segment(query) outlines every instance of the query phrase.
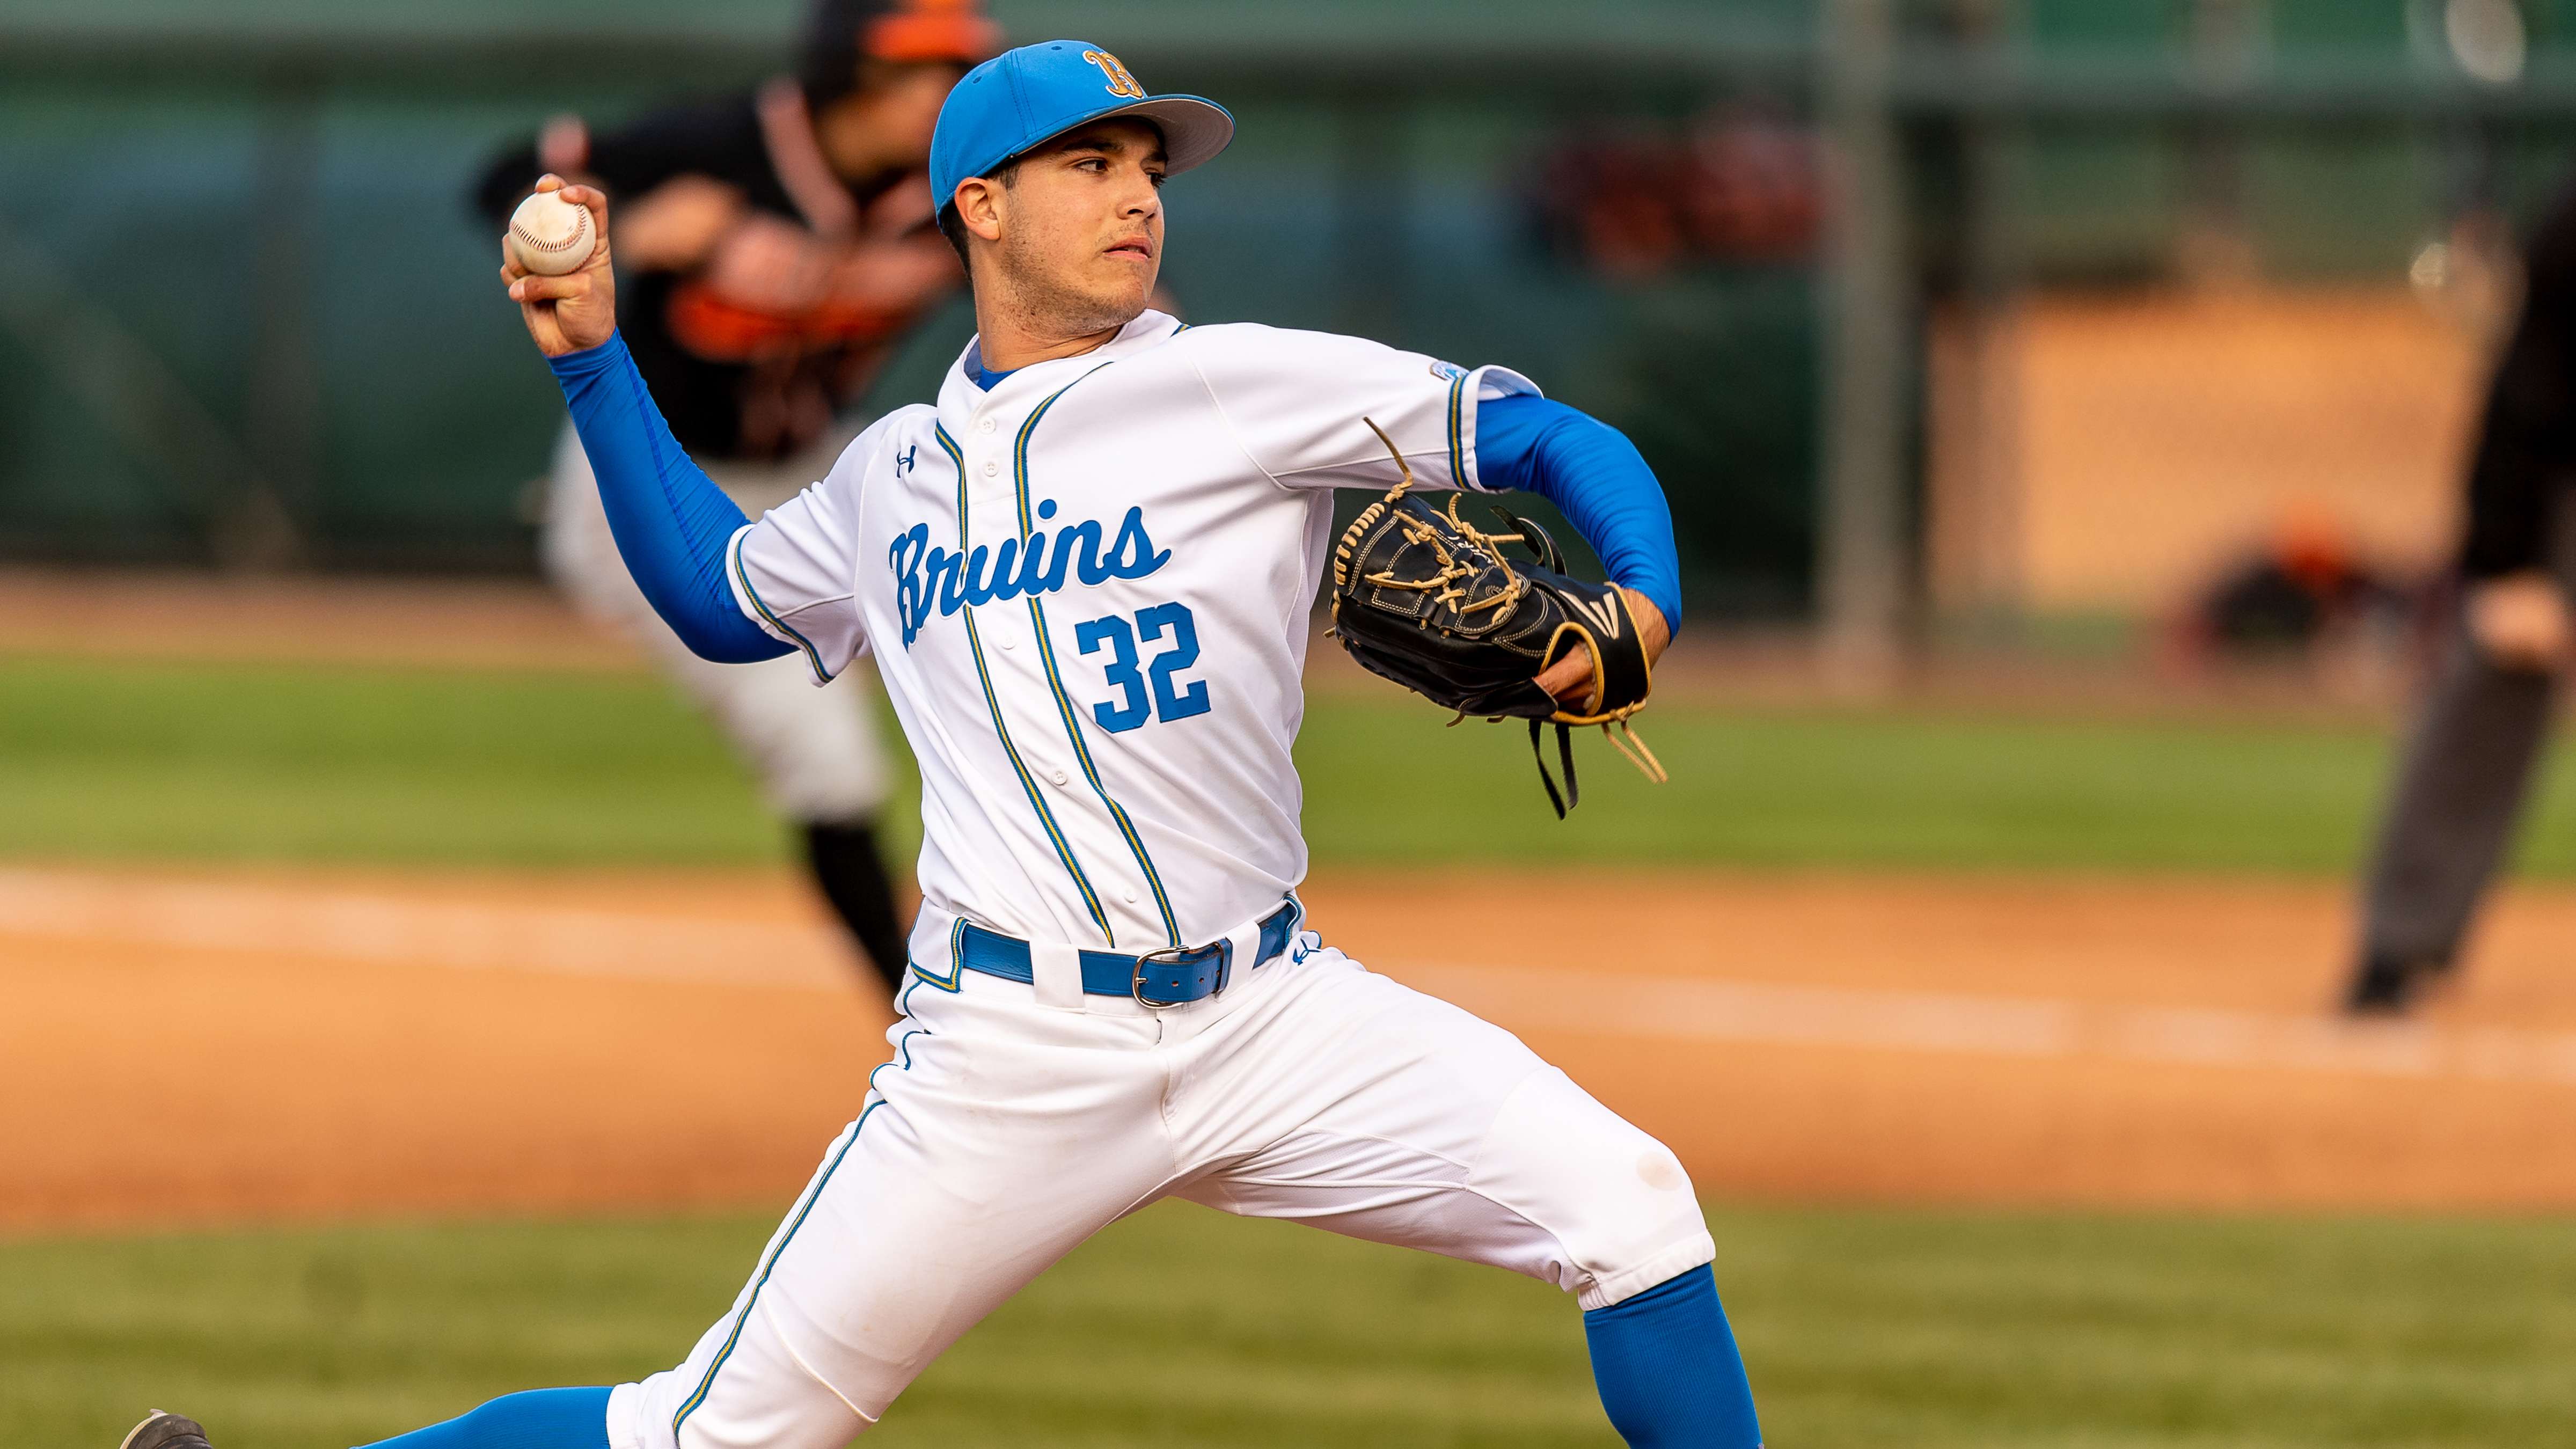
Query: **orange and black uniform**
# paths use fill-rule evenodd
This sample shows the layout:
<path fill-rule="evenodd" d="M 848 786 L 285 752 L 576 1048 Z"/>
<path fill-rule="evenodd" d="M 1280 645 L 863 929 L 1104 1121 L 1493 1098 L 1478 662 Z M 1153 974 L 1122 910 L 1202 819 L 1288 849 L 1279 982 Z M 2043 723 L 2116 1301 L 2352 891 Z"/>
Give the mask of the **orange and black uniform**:
<path fill-rule="evenodd" d="M 498 226 L 548 169 L 597 182 L 615 202 L 636 200 L 675 180 L 698 179 L 725 186 L 753 213 L 792 223 L 825 242 L 850 240 L 863 229 L 881 243 L 918 230 L 926 244 L 936 239 L 924 170 L 897 171 L 852 182 L 832 173 L 815 138 L 813 117 L 855 89 L 862 60 L 973 64 L 998 50 L 999 34 L 976 0 L 817 0 L 801 40 L 799 73 L 742 93 L 660 109 L 618 129 L 595 133 L 577 124 L 498 157 L 474 192 L 477 207 Z M 873 291 L 863 303 L 829 299 L 799 311 L 779 312 L 729 296 L 702 272 L 630 271 L 620 266 L 619 327 L 680 442 L 703 461 L 763 461 L 792 456 L 822 436 L 833 413 L 856 398 L 902 333 L 964 283 L 962 271 L 951 271 L 897 296 Z"/>
<path fill-rule="evenodd" d="M 682 445 L 703 459 L 749 461 L 788 456 L 814 441 L 814 422 L 855 398 L 888 344 L 963 282 L 962 274 L 899 310 L 860 312 L 828 307 L 793 315 L 773 313 L 728 299 L 704 277 L 685 272 L 620 272 L 619 328 Z M 616 200 L 643 196 L 675 178 L 707 178 L 735 189 L 748 209 L 812 228 L 787 188 L 763 126 L 763 110 L 804 109 L 793 86 L 775 82 L 765 90 L 657 111 L 628 126 L 590 137 L 579 170 Z M 511 152 L 490 169 L 477 198 L 496 222 L 506 217 L 544 169 L 532 144 Z M 899 174 L 846 188 L 854 214 L 908 179 Z"/>
<path fill-rule="evenodd" d="M 755 515 L 818 477 L 837 439 L 836 415 L 855 401 L 907 330 L 965 282 L 952 251 L 935 230 L 926 166 L 851 180 L 831 166 L 816 124 L 883 67 L 925 63 L 967 68 L 997 51 L 1000 37 L 976 0 L 814 0 L 797 73 L 738 94 L 670 106 L 608 131 L 566 119 L 498 158 L 475 189 L 472 202 L 498 226 L 547 170 L 599 185 L 611 197 L 620 332 L 680 443 Z M 584 611 L 633 631 L 728 736 L 778 810 L 800 830 L 814 882 L 890 986 L 906 972 L 905 927 L 874 829 L 885 769 L 866 705 L 845 692 L 758 679 L 759 666 L 693 667 L 619 565 L 576 441 L 570 471 L 559 448 L 540 544 L 550 577 Z M 635 266 L 616 221 L 671 187 L 691 187 L 717 225 L 702 254 L 657 268 Z"/>

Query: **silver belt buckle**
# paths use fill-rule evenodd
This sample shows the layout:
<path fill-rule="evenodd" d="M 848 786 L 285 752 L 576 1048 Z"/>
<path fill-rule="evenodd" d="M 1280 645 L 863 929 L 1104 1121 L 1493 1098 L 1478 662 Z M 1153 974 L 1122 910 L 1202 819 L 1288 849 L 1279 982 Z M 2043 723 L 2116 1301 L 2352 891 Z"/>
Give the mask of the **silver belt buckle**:
<path fill-rule="evenodd" d="M 1211 1000 L 1222 993 L 1228 984 L 1228 964 L 1220 958 L 1216 983 L 1206 997 L 1196 998 L 1159 999 L 1146 995 L 1144 975 L 1148 966 L 1155 964 L 1180 964 L 1184 958 L 1212 949 L 1208 947 L 1166 947 L 1139 955 L 1131 972 L 1131 997 L 1139 1004 L 1149 1009 L 1159 1010 L 1187 1004 L 1194 1000 Z"/>

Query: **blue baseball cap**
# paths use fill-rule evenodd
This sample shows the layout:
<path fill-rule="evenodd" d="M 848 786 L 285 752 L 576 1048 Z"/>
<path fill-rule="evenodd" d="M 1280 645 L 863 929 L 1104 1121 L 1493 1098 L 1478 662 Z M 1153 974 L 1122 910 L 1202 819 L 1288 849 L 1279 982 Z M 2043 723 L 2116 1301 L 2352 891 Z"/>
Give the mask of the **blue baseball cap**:
<path fill-rule="evenodd" d="M 1067 38 L 1017 47 L 979 65 L 952 89 L 938 117 L 931 149 L 930 172 L 935 211 L 945 211 L 963 180 L 989 174 L 1012 158 L 1069 131 L 1103 118 L 1133 116 L 1153 122 L 1162 132 L 1169 174 L 1178 174 L 1212 159 L 1229 145 L 1235 129 L 1231 114 L 1211 100 L 1191 95 L 1149 95 L 1113 54 L 1095 45 Z"/>

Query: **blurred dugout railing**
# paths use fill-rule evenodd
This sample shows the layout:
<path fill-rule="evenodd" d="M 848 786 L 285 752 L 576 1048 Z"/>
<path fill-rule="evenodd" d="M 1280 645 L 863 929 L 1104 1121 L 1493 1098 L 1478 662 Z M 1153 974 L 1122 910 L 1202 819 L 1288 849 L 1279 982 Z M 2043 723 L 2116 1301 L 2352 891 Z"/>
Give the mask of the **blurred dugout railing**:
<path fill-rule="evenodd" d="M 527 551 L 516 498 L 544 460 L 557 413 L 509 312 L 490 292 L 491 239 L 462 213 L 465 183 L 494 145 L 564 107 L 607 121 L 675 91 L 703 92 L 772 72 L 785 47 L 728 33 L 366 32 L 357 36 L 156 31 L 140 36 L 0 24 L 0 122 L 10 134 L 0 173 L 0 549 L 23 557 L 208 558 L 245 566 L 522 567 Z M 1668 287 L 1607 286 L 1532 254 L 1496 159 L 1516 138 L 1600 114 L 1668 123 L 1718 94 L 1769 87 L 1794 68 L 1795 44 L 1729 32 L 1703 42 L 1608 37 L 1588 47 L 1537 46 L 1523 33 L 1481 39 L 1418 26 L 1381 44 L 1150 38 L 1127 53 L 1162 84 L 1221 92 L 1245 117 L 1246 142 L 1228 164 L 1194 179 L 1170 278 L 1194 312 L 1365 331 L 1448 355 L 1513 360 L 1597 400 L 1617 384 L 1632 333 L 1695 292 L 1753 336 L 1739 355 L 1775 357 L 1802 344 L 1809 308 L 1802 268 L 1786 264 Z M 1809 427 L 1763 469 L 1772 497 L 1757 528 L 1701 526 L 1712 547 L 1699 572 L 1758 612 L 1793 610 L 1803 582 Z M 531 57 L 576 54 L 593 81 L 532 100 Z M 1774 412 L 1812 392 L 1804 366 L 1737 394 Z M 928 379 L 917 356 L 887 379 L 881 397 L 921 396 Z M 921 345 L 943 363 L 966 327 L 954 317 Z"/>
<path fill-rule="evenodd" d="M 2398 281 L 2464 215 L 2528 212 L 2576 124 L 2576 0 L 1871 0 L 1614 7 L 1417 3 L 1220 18 L 1226 7 L 1122 5 L 1102 28 L 1155 86 L 1218 93 L 1246 119 L 1243 143 L 1182 198 L 1170 279 L 1197 314 L 1359 330 L 1464 361 L 1510 360 L 1631 431 L 1672 483 L 1699 617 L 1822 615 L 1841 658 L 1864 674 L 1893 662 L 1935 613 L 2035 607 L 2023 564 L 2017 362 L 2031 297 L 2074 288 L 2178 291 L 2251 279 Z M 507 310 L 490 295 L 491 241 L 463 215 L 462 188 L 488 148 L 559 108 L 611 119 L 674 89 L 705 90 L 769 72 L 784 50 L 750 32 L 587 27 L 540 33 L 508 23 L 297 34 L 0 23 L 0 550 L 27 557 L 215 559 L 241 566 L 524 567 L 519 488 L 541 468 L 556 412 Z M 1823 140 L 1821 233 L 1706 254 L 1627 225 L 1600 176 L 1643 155 L 1739 151 L 1782 129 Z M 893 369 L 884 396 L 919 395 L 966 325 L 955 318 Z M 1020 36 L 1080 26 L 1094 7 L 1001 4 Z M 579 53 L 588 80 L 535 103 L 532 58 Z M 1550 208 L 1548 166 L 1572 167 L 1582 206 Z"/>

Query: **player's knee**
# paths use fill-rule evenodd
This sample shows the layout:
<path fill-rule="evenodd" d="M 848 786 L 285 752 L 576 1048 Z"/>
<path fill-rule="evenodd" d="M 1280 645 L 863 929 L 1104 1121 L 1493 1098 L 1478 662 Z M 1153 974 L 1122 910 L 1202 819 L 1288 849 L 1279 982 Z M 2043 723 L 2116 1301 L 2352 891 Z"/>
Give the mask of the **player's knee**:
<path fill-rule="evenodd" d="M 1594 1100 L 1561 1073 L 1550 1068 L 1516 1090 L 1496 1126 L 1477 1177 L 1501 1201 L 1523 1203 L 1559 1246 L 1563 1259 L 1550 1273 L 1589 1309 L 1615 1303 L 1714 1257 L 1714 1246 L 1687 1173 L 1672 1150 Z"/>
<path fill-rule="evenodd" d="M 1711 1260 L 1715 1248 L 1689 1177 L 1669 1147 L 1632 1128 L 1631 1135 L 1599 1169 L 1602 1178 L 1591 1208 L 1591 1232 L 1577 1248 L 1588 1273 L 1575 1288 L 1586 1310 L 1614 1304 Z"/>

